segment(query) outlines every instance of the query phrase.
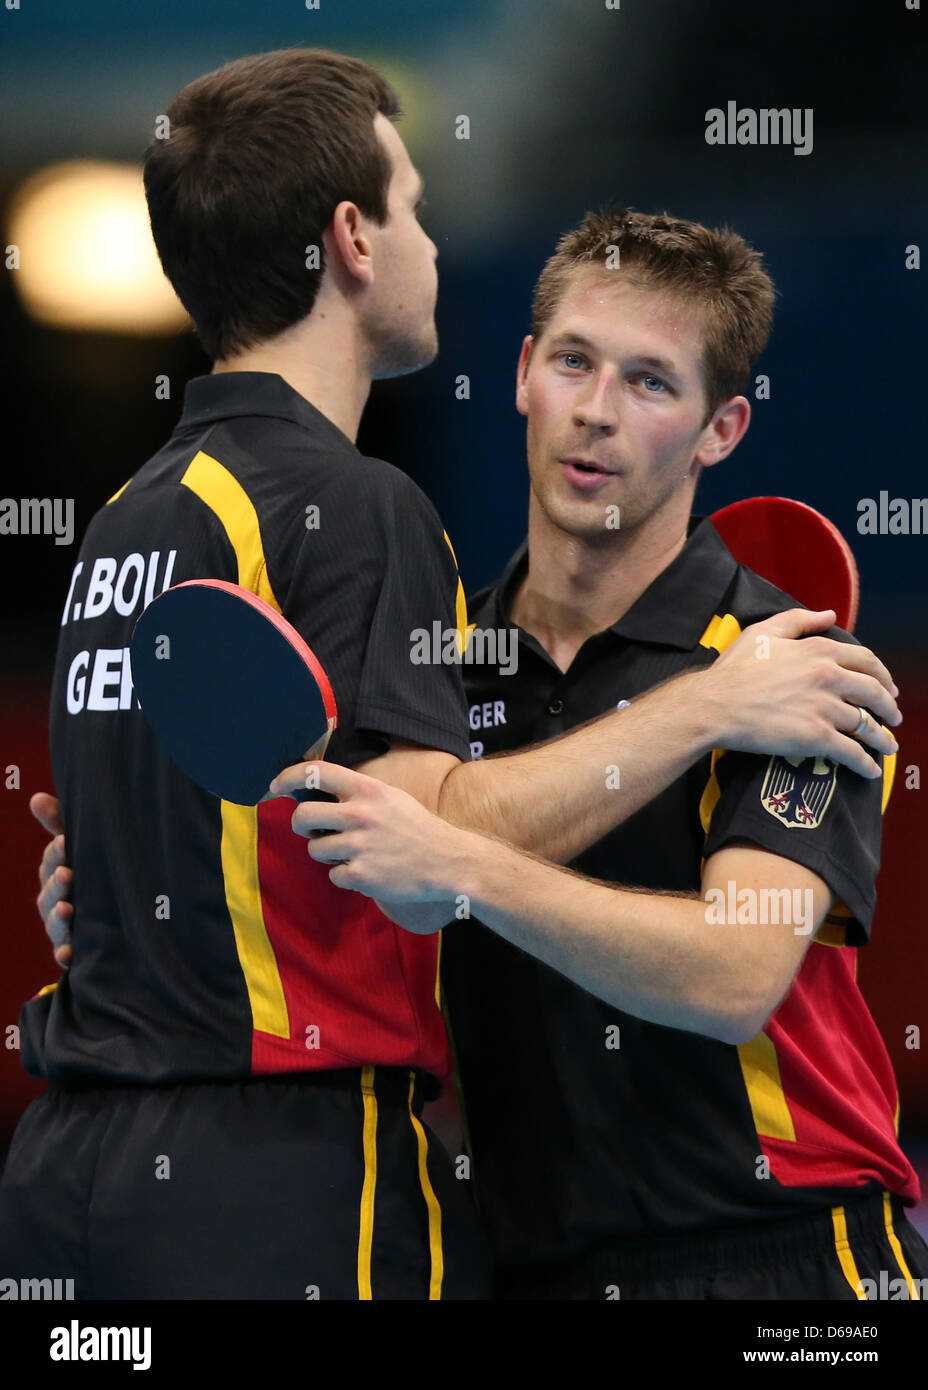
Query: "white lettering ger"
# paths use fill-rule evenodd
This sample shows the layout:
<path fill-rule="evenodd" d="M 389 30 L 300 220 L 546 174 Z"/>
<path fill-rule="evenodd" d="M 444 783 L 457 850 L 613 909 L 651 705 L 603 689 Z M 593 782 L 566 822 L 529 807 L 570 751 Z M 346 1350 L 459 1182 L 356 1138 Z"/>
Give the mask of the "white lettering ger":
<path fill-rule="evenodd" d="M 133 692 L 129 647 L 112 649 L 100 648 L 93 653 L 93 662 L 91 670 L 91 652 L 84 650 L 75 655 L 69 669 L 66 692 L 67 706 L 69 714 L 79 714 L 85 710 L 104 711 L 126 710 L 132 708 Z M 88 694 L 86 671 L 90 671 Z"/>
<path fill-rule="evenodd" d="M 505 709 L 505 703 L 502 699 L 474 705 L 469 707 L 469 728 L 474 731 L 506 724 Z"/>
<path fill-rule="evenodd" d="M 79 714 L 83 708 L 85 694 L 86 676 L 80 673 L 86 671 L 89 665 L 89 652 L 83 651 L 75 656 L 69 669 L 67 684 L 67 706 L 69 714 Z"/>

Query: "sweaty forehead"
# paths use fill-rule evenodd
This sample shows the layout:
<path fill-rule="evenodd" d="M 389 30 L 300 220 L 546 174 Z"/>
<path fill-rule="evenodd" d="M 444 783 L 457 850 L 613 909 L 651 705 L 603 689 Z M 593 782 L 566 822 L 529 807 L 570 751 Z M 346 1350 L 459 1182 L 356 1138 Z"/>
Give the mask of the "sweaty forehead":
<path fill-rule="evenodd" d="M 702 341 L 704 316 L 697 305 L 671 292 L 647 285 L 618 269 L 611 271 L 596 267 L 583 267 L 572 273 L 547 328 L 548 335 L 576 329 L 588 336 L 592 334 L 624 339 L 630 329 L 642 330 L 652 337 L 672 340 L 678 353 L 691 353 L 694 359 L 698 358 Z"/>
<path fill-rule="evenodd" d="M 682 331 L 689 325 L 697 330 L 701 316 L 696 305 L 669 291 L 650 285 L 635 277 L 633 273 L 618 269 L 611 271 L 596 267 L 582 267 L 572 273 L 565 286 L 555 314 L 556 319 L 571 313 L 609 314 L 623 320 L 633 317 L 666 324 Z"/>

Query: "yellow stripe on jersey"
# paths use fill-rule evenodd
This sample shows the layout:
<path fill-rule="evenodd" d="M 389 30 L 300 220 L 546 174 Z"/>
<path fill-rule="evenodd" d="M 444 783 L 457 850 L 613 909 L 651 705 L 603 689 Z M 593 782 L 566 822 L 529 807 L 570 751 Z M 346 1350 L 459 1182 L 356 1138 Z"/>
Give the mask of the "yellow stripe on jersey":
<path fill-rule="evenodd" d="M 467 615 L 466 598 L 462 582 L 458 573 L 455 605 L 456 609 L 457 646 L 459 653 L 463 655 L 476 624 L 468 624 Z M 443 531 L 444 538 L 449 548 L 457 570 L 457 561 L 453 546 L 447 532 Z"/>
<path fill-rule="evenodd" d="M 274 950 L 264 921 L 258 865 L 258 809 L 221 801 L 222 831 L 221 854 L 226 900 L 233 928 L 238 956 L 248 992 L 254 1029 L 279 1037 L 290 1037 L 289 1014 Z M 269 582 L 258 517 L 252 501 L 238 480 L 217 460 L 202 452 L 196 454 L 180 481 L 202 500 L 219 519 L 236 555 L 238 583 L 281 611 Z"/>
<path fill-rule="evenodd" d="M 730 612 L 723 615 L 715 615 L 700 638 L 700 645 L 715 649 L 720 653 L 733 643 L 741 633 L 742 629 L 736 618 Z M 726 750 L 719 748 L 712 751 L 710 767 L 710 776 L 700 801 L 699 813 L 704 833 L 708 835 L 712 814 L 720 796 L 720 789 L 715 770 L 717 762 Z"/>
<path fill-rule="evenodd" d="M 716 765 L 718 761 L 724 754 L 726 750 L 721 748 L 712 749 L 710 764 L 710 775 L 700 799 L 699 808 L 700 819 L 704 834 L 708 836 L 713 813 L 720 798 L 721 792 L 716 773 Z"/>
<path fill-rule="evenodd" d="M 813 939 L 813 944 L 841 949 L 847 946 L 845 925 L 830 921 L 827 917 Z"/>
<path fill-rule="evenodd" d="M 844 903 L 836 898 L 813 939 L 813 944 L 842 948 L 847 945 L 847 926 L 851 919 L 851 914 Z"/>
<path fill-rule="evenodd" d="M 194 457 L 180 481 L 195 493 L 215 514 L 223 526 L 236 555 L 238 571 L 237 583 L 272 605 L 277 611 L 281 611 L 268 579 L 258 516 L 250 497 L 232 473 L 215 459 L 201 451 Z"/>
<path fill-rule="evenodd" d="M 861 1282 L 854 1257 L 848 1240 L 845 1211 L 843 1206 L 832 1208 L 832 1216 L 836 1251 L 841 1268 L 858 1301 L 868 1301 L 866 1293 L 861 1286 Z"/>
<path fill-rule="evenodd" d="M 442 1219 L 440 1205 L 432 1187 L 427 1168 L 428 1144 L 423 1126 L 412 1110 L 412 1103 L 416 1076 L 411 1071 L 408 1099 L 409 1115 L 417 1140 L 419 1178 L 428 1213 L 430 1264 L 431 1271 L 428 1298 L 433 1301 L 441 1299 L 443 1276 Z"/>
<path fill-rule="evenodd" d="M 758 1135 L 795 1142 L 796 1135 L 781 1079 L 775 1046 L 767 1034 L 762 1032 L 749 1042 L 739 1045 L 737 1051 L 754 1123 Z M 700 639 L 700 645 L 723 652 L 738 638 L 742 630 L 736 618 L 730 613 L 714 616 Z M 699 812 L 703 831 L 708 836 L 712 816 L 721 794 L 715 766 L 726 750 L 718 748 L 712 751 L 709 778 L 700 801 Z"/>
<path fill-rule="evenodd" d="M 375 1194 L 377 1171 L 377 1152 L 376 1143 L 378 1108 L 374 1085 L 375 1067 L 366 1065 L 362 1068 L 361 1085 L 363 1104 L 363 1118 L 362 1141 L 364 1172 L 360 1204 L 358 1258 L 357 1271 L 359 1300 L 368 1301 L 373 1299 L 371 1276 Z"/>
<path fill-rule="evenodd" d="M 736 618 L 730 612 L 722 616 L 716 614 L 710 622 L 699 640 L 700 644 L 708 648 L 714 648 L 720 653 L 726 650 L 728 646 L 732 644 L 741 633 L 742 629 Z"/>
<path fill-rule="evenodd" d="M 128 486 L 131 481 L 130 477 L 118 490 L 118 491 L 109 498 L 106 505 L 109 505 L 117 500 L 122 494 Z"/>
<path fill-rule="evenodd" d="M 37 998 L 55 991 L 59 985 L 57 981 L 41 988 L 35 996 Z"/>
<path fill-rule="evenodd" d="M 881 809 L 884 813 L 890 797 L 895 778 L 897 763 L 897 753 L 883 755 L 883 783 Z"/>
<path fill-rule="evenodd" d="M 758 1135 L 795 1142 L 796 1134 L 782 1084 L 775 1046 L 770 1038 L 763 1031 L 747 1043 L 738 1045 L 737 1050 L 754 1122 Z"/>
<path fill-rule="evenodd" d="M 883 1190 L 883 1201 L 884 1224 L 891 1249 L 906 1282 L 910 1301 L 920 1301 L 920 1297 L 904 1257 L 899 1239 L 894 1230 L 890 1192 Z"/>
<path fill-rule="evenodd" d="M 222 824 L 221 857 L 226 901 L 232 924 L 238 956 L 247 987 L 254 1029 L 274 1036 L 290 1038 L 290 1027 L 288 1009 L 273 947 L 268 936 L 264 920 L 258 868 L 258 809 L 221 800 L 220 804 Z"/>

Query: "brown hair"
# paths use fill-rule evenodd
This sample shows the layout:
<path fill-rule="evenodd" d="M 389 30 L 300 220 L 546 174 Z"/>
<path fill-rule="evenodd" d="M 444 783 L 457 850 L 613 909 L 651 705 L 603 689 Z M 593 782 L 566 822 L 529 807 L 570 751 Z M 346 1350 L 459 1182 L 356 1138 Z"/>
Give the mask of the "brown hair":
<path fill-rule="evenodd" d="M 619 247 L 618 263 L 633 284 L 669 294 L 703 311 L 705 327 L 701 365 L 707 404 L 706 425 L 718 407 L 749 388 L 751 366 L 765 348 L 771 329 L 775 289 L 758 253 L 729 228 L 709 229 L 695 222 L 671 218 L 667 213 L 651 215 L 620 206 L 588 213 L 580 225 L 563 236 L 538 279 L 533 298 L 532 333 L 537 343 L 556 311 L 571 275 L 580 267 L 601 264 L 605 275 L 608 248 Z"/>
<path fill-rule="evenodd" d="M 165 273 L 193 320 L 207 355 L 221 359 L 277 334 L 306 316 L 312 310 L 324 268 L 322 235 L 340 201 L 349 200 L 381 226 L 386 221 L 391 162 L 372 125 L 377 111 L 394 121 L 401 115 L 397 96 L 384 78 L 365 62 L 320 49 L 292 48 L 241 58 L 195 80 L 182 89 L 167 108 L 167 138 L 154 138 L 145 154 L 144 181 L 154 239 Z M 307 268 L 307 249 L 319 247 L 319 268 Z"/>

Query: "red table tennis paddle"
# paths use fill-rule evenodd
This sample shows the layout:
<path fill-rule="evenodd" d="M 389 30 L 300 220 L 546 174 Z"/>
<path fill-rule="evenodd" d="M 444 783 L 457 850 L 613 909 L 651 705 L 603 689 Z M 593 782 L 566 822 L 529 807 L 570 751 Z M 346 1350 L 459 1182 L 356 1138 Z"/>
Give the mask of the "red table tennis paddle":
<path fill-rule="evenodd" d="M 243 805 L 255 805 L 267 794 L 270 781 L 285 767 L 309 758 L 321 758 L 338 720 L 334 694 L 321 664 L 297 631 L 266 601 L 235 583 L 208 579 L 182 582 L 154 598 L 138 620 L 130 644 L 131 677 L 143 712 L 163 748 L 189 777 L 221 799 Z M 331 799 L 324 793 L 305 792 L 295 799 Z"/>
<path fill-rule="evenodd" d="M 829 520 L 806 504 L 787 498 L 761 497 L 735 502 L 712 515 L 711 520 L 736 559 L 813 610 L 835 609 L 837 626 L 852 632 L 856 622 L 859 597 L 858 573 L 853 555 L 843 536 Z"/>

